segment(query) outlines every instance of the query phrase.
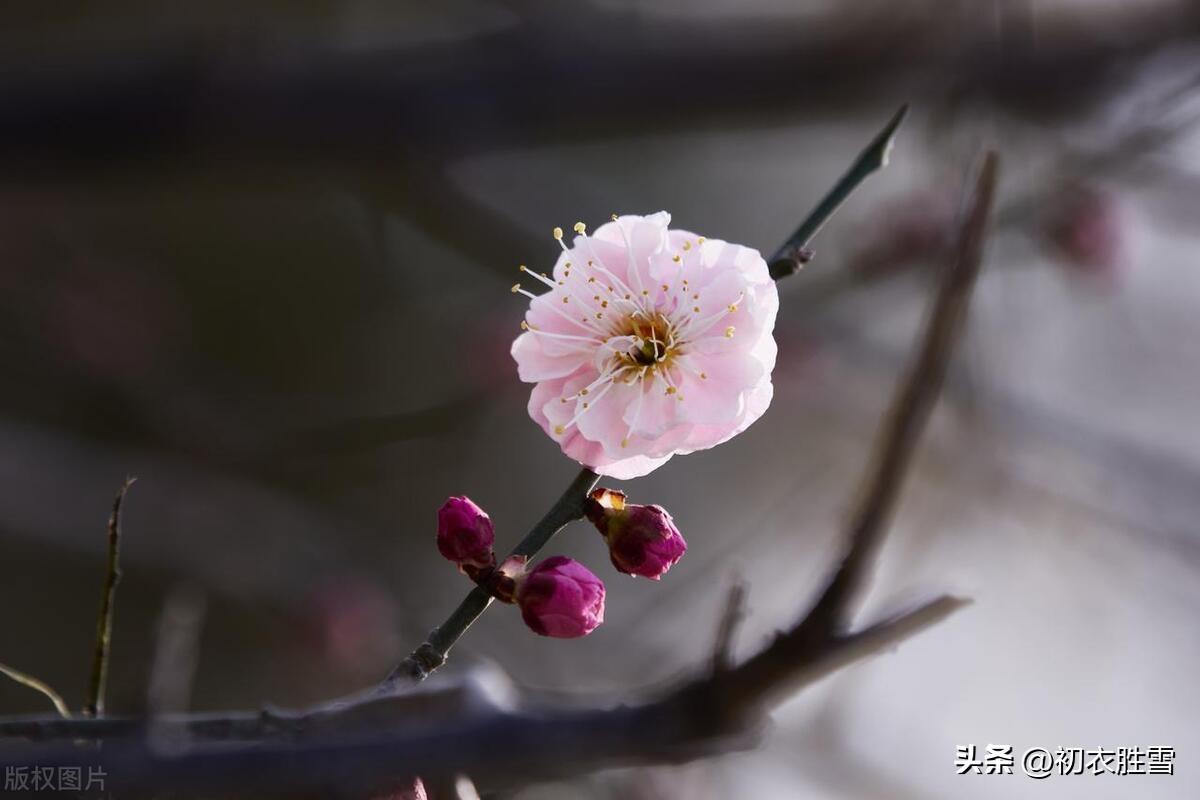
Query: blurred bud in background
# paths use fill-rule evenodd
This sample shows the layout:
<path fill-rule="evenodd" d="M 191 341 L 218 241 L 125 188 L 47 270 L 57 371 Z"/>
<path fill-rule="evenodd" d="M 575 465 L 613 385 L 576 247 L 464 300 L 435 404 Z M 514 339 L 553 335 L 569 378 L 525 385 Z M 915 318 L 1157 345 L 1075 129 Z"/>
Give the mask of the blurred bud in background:
<path fill-rule="evenodd" d="M 1043 243 L 1063 264 L 1092 277 L 1113 278 L 1128 260 L 1125 214 L 1117 196 L 1110 190 L 1083 181 L 1068 181 L 1053 189 L 1041 210 L 1040 231 Z"/>
<path fill-rule="evenodd" d="M 344 575 L 325 582 L 312 591 L 306 603 L 309 639 L 312 647 L 325 662 L 346 676 L 358 678 L 375 675 L 384 670 L 400 655 L 400 643 L 397 632 L 396 600 L 380 586 L 364 576 Z"/>
<path fill-rule="evenodd" d="M 855 271 L 867 273 L 895 270 L 920 260 L 934 258 L 946 252 L 953 241 L 958 211 L 958 197 L 960 190 L 949 180 L 916 188 L 878 204 L 870 211 L 868 220 L 859 224 L 865 235 L 850 259 Z"/>

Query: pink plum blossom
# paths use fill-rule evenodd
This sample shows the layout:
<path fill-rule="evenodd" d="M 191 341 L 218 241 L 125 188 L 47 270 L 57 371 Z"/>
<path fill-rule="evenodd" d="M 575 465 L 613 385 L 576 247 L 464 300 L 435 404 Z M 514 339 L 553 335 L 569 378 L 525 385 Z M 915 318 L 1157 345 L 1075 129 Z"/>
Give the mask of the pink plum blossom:
<path fill-rule="evenodd" d="M 437 546 L 441 554 L 464 569 L 491 567 L 494 563 L 494 528 L 489 516 L 477 505 L 465 496 L 449 497 L 438 513 Z"/>
<path fill-rule="evenodd" d="M 541 635 L 558 638 L 577 638 L 588 634 L 602 623 L 604 612 L 605 588 L 601 580 L 580 563 L 564 556 L 554 556 L 541 561 L 519 580 L 516 599 L 528 628 Z"/>
<path fill-rule="evenodd" d="M 626 574 L 659 580 L 686 552 L 687 545 L 669 513 L 660 506 L 627 503 L 623 492 L 603 488 L 594 491 L 588 499 L 586 507 L 587 516 L 603 535 L 610 549 L 610 558 L 617 570 Z"/>
<path fill-rule="evenodd" d="M 675 455 L 710 448 L 742 432 L 765 412 L 773 396 L 771 377 L 777 350 L 772 334 L 778 307 L 778 294 L 763 257 L 754 249 L 668 228 L 671 216 L 663 211 L 652 215 L 615 217 L 588 237 L 581 222 L 571 245 L 563 241 L 561 228 L 554 232 L 563 249 L 549 277 L 521 268 L 550 289 L 538 297 L 517 285 L 512 288 L 532 299 L 512 352 L 522 381 L 535 383 L 528 406 L 530 415 L 561 447 L 566 455 L 599 473 L 621 479 L 645 475 Z"/>

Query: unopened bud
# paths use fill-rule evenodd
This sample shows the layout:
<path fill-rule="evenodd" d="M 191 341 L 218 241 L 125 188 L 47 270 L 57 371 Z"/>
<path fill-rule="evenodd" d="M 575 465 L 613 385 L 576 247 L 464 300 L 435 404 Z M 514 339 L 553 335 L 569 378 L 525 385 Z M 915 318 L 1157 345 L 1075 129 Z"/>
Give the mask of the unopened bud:
<path fill-rule="evenodd" d="M 488 568 L 494 565 L 494 527 L 488 515 L 466 496 L 450 497 L 438 512 L 437 546 L 441 554 L 464 570 Z"/>
<path fill-rule="evenodd" d="M 605 590 L 603 582 L 580 563 L 564 556 L 554 556 L 540 562 L 524 576 L 518 579 L 516 598 L 527 626 L 540 635 L 558 638 L 576 638 L 589 634 L 603 622 Z"/>
<path fill-rule="evenodd" d="M 591 494 L 586 505 L 587 515 L 608 543 L 611 561 L 618 571 L 631 575 L 645 577 L 657 580 L 675 564 L 686 553 L 687 545 L 668 512 L 660 506 L 627 503 L 625 494 L 619 491 L 601 488 Z"/>

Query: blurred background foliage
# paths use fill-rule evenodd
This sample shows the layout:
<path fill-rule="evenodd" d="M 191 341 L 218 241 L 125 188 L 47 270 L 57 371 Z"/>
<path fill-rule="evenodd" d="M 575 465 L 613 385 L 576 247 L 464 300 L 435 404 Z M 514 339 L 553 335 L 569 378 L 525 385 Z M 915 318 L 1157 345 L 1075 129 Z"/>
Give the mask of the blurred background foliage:
<path fill-rule="evenodd" d="M 889 169 L 869 182 L 818 239 L 816 262 L 782 286 L 776 402 L 751 431 L 715 451 L 680 458 L 623 490 L 672 510 L 692 549 L 659 586 L 607 573 L 602 542 L 582 526 L 555 542 L 609 581 L 608 623 L 587 640 L 565 643 L 528 636 L 513 613 L 493 612 L 456 649 L 452 669 L 494 660 L 519 683 L 551 691 L 622 691 L 671 679 L 707 654 L 725 585 L 735 571 L 751 582 L 749 642 L 790 620 L 832 554 L 835 532 L 960 211 L 965 177 L 984 145 L 998 146 L 1006 163 L 998 223 L 965 342 L 896 524 L 875 598 L 881 602 L 936 586 L 975 596 L 977 606 L 898 651 L 832 679 L 778 713 L 779 728 L 763 750 L 680 769 L 613 773 L 528 791 L 526 797 L 959 797 L 954 745 L 1196 747 L 1197 580 L 1200 503 L 1198 192 L 1197 102 L 1200 8 L 1188 0 L 653 1 L 582 4 L 497 0 L 165 4 L 158 2 L 12 4 L 0 26 L 0 521 L 0 660 L 42 677 L 78 706 L 84 693 L 110 497 L 126 473 L 139 475 L 125 511 L 125 580 L 117 601 L 110 709 L 142 709 L 157 615 L 173 587 L 197 587 L 209 598 L 193 702 L 200 709 L 314 702 L 374 681 L 448 611 L 466 587 L 433 549 L 434 513 L 447 494 L 469 494 L 492 514 L 502 544 L 516 541 L 574 472 L 525 415 L 526 392 L 507 353 L 524 308 L 508 291 L 518 263 L 549 266 L 557 251 L 550 227 L 668 209 L 679 227 L 773 251 L 895 107 L 913 105 Z M 1196 776 L 1169 779 L 971 781 L 975 797 L 1195 797 Z M 37 694 L 0 682 L 3 713 L 44 711 Z"/>

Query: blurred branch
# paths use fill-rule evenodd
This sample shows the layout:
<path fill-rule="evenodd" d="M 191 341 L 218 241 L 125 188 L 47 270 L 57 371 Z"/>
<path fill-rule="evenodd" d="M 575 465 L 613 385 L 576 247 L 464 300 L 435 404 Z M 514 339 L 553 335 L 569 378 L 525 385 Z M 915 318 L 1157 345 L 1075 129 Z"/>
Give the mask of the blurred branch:
<path fill-rule="evenodd" d="M 131 477 L 126 479 L 116 494 L 107 527 L 107 556 L 106 571 L 97 623 L 91 674 L 87 698 L 83 711 L 86 717 L 96 717 L 104 713 L 104 697 L 109 664 L 113 611 L 116 589 L 121 577 L 119 562 L 120 542 L 120 515 L 122 503 L 128 490 L 137 479 Z"/>
<path fill-rule="evenodd" d="M 147 708 L 154 718 L 168 713 L 185 711 L 190 703 L 193 680 L 199 655 L 199 642 L 207 604 L 205 596 L 199 589 L 185 585 L 173 588 L 166 597 L 157 628 L 154 656 L 147 691 Z"/>
<path fill-rule="evenodd" d="M 5 664 L 0 663 L 0 673 L 16 682 L 42 694 L 53 704 L 62 718 L 71 718 L 71 712 L 59 693 L 42 681 Z"/>
<path fill-rule="evenodd" d="M 722 615 L 720 619 L 714 644 L 714 650 L 712 662 L 713 672 L 729 670 L 733 662 L 733 648 L 735 635 L 746 614 L 745 604 L 747 589 L 744 579 L 736 575 L 732 580 Z"/>
<path fill-rule="evenodd" d="M 971 293 L 982 264 L 983 246 L 992 209 L 998 163 L 996 153 L 989 153 L 985 159 L 975 191 L 973 202 L 959 237 L 955 259 L 945 273 L 919 355 L 900 394 L 888 415 L 874 464 L 864 483 L 862 498 L 851 525 L 850 546 L 841 566 L 810 613 L 808 625 L 824 633 L 835 631 L 846 625 L 850 610 L 848 603 L 865 579 L 865 571 L 886 528 L 900 491 L 917 443 L 944 381 L 950 354 L 964 324 Z"/>
<path fill-rule="evenodd" d="M 834 13 L 822 18 L 704 20 L 646 15 L 632 10 L 574 9 L 549 30 L 530 22 L 455 41 L 363 50 L 254 46 L 231 50 L 230 39 L 198 36 L 139 49 L 127 45 L 105 57 L 57 64 L 55 71 L 11 70 L 0 88 L 0 159 L 57 170 L 84 162 L 100 166 L 157 153 L 218 154 L 256 160 L 301 157 L 346 165 L 400 155 L 397 141 L 444 153 L 472 153 L 569 138 L 589 138 L 696 127 L 696 99 L 702 96 L 705 125 L 724 120 L 744 127 L 746 115 L 805 115 L 894 94 L 900 87 L 943 90 L 948 80 L 963 94 L 983 98 L 1018 114 L 1062 115 L 1080 111 L 1124 80 L 1128 61 L 1197 35 L 1196 4 L 1179 1 L 1150 9 L 1115 6 L 1068 21 L 1036 41 L 1000 40 L 989 14 L 951 20 L 937 3 L 910 14 L 890 13 L 887 26 L 859 13 Z M 552 98 L 586 98 L 586 102 L 553 102 Z M 681 80 L 703 91 L 680 91 Z"/>
<path fill-rule="evenodd" d="M 121 776 L 123 789 L 173 789 L 192 794 L 224 788 L 281 796 L 336 790 L 340 797 L 356 788 L 366 790 L 391 777 L 418 774 L 437 780 L 463 773 L 492 787 L 532 782 L 617 764 L 674 762 L 748 746 L 762 726 L 762 711 L 785 696 L 855 661 L 890 648 L 961 608 L 965 601 L 945 595 L 856 631 L 848 631 L 848 617 L 879 547 L 918 438 L 928 418 L 968 307 L 969 297 L 981 265 L 983 239 L 995 184 L 997 158 L 989 153 L 979 177 L 971 210 L 962 228 L 955 260 L 946 268 L 911 371 L 897 390 L 850 529 L 848 553 L 807 615 L 742 664 L 723 671 L 703 670 L 688 683 L 655 699 L 628 707 L 508 712 L 491 703 L 468 705 L 465 713 L 448 713 L 448 705 L 462 707 L 445 689 L 370 697 L 360 702 L 286 716 L 267 713 L 183 718 L 182 724 L 251 738 L 249 746 L 194 747 L 175 756 L 157 753 L 142 738 L 126 736 L 141 729 L 138 721 L 25 719 L 0 721 L 0 733 L 45 738 L 108 739 L 97 757 L 112 776 Z M 561 500 L 562 518 L 550 512 L 517 551 L 535 551 L 555 530 L 553 523 L 570 515 L 573 501 L 596 477 L 585 469 Z M 78 757 L 72 746 L 56 743 L 28 753 L 2 756 L 0 766 L 33 762 L 52 765 Z"/>

